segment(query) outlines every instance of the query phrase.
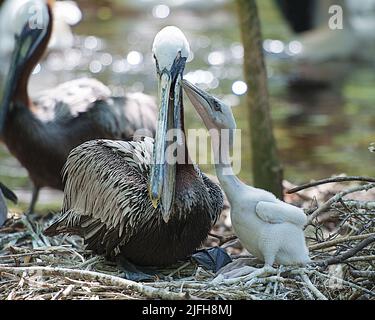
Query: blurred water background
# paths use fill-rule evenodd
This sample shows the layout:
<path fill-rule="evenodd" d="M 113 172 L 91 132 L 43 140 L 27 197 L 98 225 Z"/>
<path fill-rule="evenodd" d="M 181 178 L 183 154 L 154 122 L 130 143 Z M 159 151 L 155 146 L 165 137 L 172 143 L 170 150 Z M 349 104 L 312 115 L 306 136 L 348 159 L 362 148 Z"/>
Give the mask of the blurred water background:
<path fill-rule="evenodd" d="M 185 77 L 233 105 L 238 126 L 242 131 L 242 164 L 239 176 L 245 181 L 251 183 L 250 147 L 247 109 L 244 104 L 246 90 L 252 90 L 243 83 L 242 66 L 243 53 L 237 20 L 235 3 L 228 0 L 197 1 L 173 0 L 168 1 L 146 0 L 129 0 L 103 1 L 82 0 L 77 2 L 83 11 L 83 21 L 73 29 L 75 36 L 73 48 L 50 52 L 35 70 L 30 82 L 30 95 L 71 79 L 87 76 L 97 78 L 109 86 L 115 95 L 130 91 L 142 91 L 155 96 L 157 87 L 151 49 L 153 37 L 165 25 L 176 25 L 183 30 L 190 42 L 193 54 L 185 70 Z M 307 89 L 288 85 L 296 70 L 296 66 L 291 59 L 301 48 L 271 0 L 258 1 L 266 56 L 274 128 L 286 179 L 294 183 L 299 183 L 338 174 L 375 176 L 374 155 L 368 151 L 369 144 L 375 140 L 375 61 L 360 62 L 336 61 L 317 66 L 313 71 L 330 79 L 330 85 Z M 27 177 L 27 173 L 8 152 L 5 146 L 0 145 L 0 180 L 15 190 L 24 203 L 30 197 L 31 183 Z M 58 209 L 62 194 L 46 190 L 41 195 L 39 207 L 45 206 Z M 185 116 L 187 128 L 204 128 L 202 123 L 186 98 Z M 204 171 L 213 172 L 212 166 L 203 166 Z"/>

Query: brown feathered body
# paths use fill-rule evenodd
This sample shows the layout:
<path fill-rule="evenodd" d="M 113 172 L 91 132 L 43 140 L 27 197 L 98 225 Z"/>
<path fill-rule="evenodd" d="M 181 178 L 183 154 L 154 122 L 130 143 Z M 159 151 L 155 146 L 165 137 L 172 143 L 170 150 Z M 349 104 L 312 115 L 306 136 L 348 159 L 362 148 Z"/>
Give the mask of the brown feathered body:
<path fill-rule="evenodd" d="M 124 142 L 120 141 L 100 140 L 87 142 L 74 149 L 70 154 L 65 167 L 65 194 L 63 207 L 60 218 L 46 230 L 45 234 L 50 236 L 62 233 L 78 234 L 84 238 L 88 248 L 111 259 L 119 255 L 137 264 L 162 266 L 171 264 L 190 255 L 205 240 L 210 229 L 220 214 L 223 207 L 223 195 L 219 186 L 212 182 L 193 164 L 177 165 L 175 196 L 173 210 L 168 224 L 164 221 L 159 207 L 154 208 L 148 195 L 148 179 L 153 148 L 153 139 L 146 138 L 141 141 Z"/>
<path fill-rule="evenodd" d="M 157 107 L 152 97 L 139 93 L 129 94 L 122 97 L 112 97 L 109 89 L 96 79 L 82 78 L 65 83 L 51 90 L 41 93 L 30 105 L 26 105 L 21 101 L 15 101 L 7 115 L 3 135 L 3 139 L 9 150 L 27 170 L 31 179 L 36 187 L 50 187 L 63 190 L 61 171 L 70 151 L 75 147 L 86 141 L 100 138 L 130 140 L 137 133 L 153 136 L 155 131 L 157 112 Z"/>

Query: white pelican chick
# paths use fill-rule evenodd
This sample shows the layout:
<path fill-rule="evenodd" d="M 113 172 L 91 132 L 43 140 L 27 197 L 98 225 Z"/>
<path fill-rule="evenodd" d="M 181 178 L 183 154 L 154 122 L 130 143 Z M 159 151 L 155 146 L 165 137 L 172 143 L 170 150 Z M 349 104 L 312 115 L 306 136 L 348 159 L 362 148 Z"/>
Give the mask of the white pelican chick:
<path fill-rule="evenodd" d="M 270 270 L 274 263 L 282 265 L 304 265 L 310 261 L 304 235 L 303 228 L 307 221 L 307 217 L 302 209 L 277 199 L 275 195 L 265 190 L 246 185 L 234 175 L 230 160 L 229 149 L 232 145 L 233 135 L 236 124 L 233 115 L 229 106 L 190 83 L 184 79 L 183 86 L 185 91 L 212 136 L 212 145 L 214 152 L 216 173 L 221 185 L 227 196 L 231 206 L 231 219 L 234 230 L 244 247 L 253 255 L 265 262 L 265 269 Z M 223 129 L 229 130 L 229 141 L 224 141 Z"/>

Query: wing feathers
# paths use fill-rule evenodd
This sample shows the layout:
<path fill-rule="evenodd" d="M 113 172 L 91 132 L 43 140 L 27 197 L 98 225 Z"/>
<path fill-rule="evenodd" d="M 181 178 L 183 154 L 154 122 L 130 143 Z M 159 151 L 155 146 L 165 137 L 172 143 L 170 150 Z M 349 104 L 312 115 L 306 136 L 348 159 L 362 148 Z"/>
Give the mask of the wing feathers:
<path fill-rule="evenodd" d="M 299 208 L 281 201 L 273 202 L 259 201 L 256 207 L 256 213 L 260 219 L 266 222 L 271 223 L 282 223 L 287 222 L 292 223 L 298 226 L 302 227 L 307 223 L 307 218 L 303 210 Z"/>
<path fill-rule="evenodd" d="M 63 213 L 63 217 L 45 231 L 51 235 L 69 230 L 74 233 L 78 233 L 84 236 L 89 248 L 110 253 L 120 244 L 129 241 L 137 230 L 141 230 L 143 225 L 147 225 L 153 215 L 154 210 L 148 197 L 147 184 L 147 177 L 152 157 L 153 139 L 145 138 L 141 141 L 133 141 L 129 142 L 104 140 L 95 140 L 84 143 L 71 151 L 63 171 L 65 182 Z M 144 199 L 144 203 L 138 199 Z M 141 213 L 142 219 L 138 218 Z"/>

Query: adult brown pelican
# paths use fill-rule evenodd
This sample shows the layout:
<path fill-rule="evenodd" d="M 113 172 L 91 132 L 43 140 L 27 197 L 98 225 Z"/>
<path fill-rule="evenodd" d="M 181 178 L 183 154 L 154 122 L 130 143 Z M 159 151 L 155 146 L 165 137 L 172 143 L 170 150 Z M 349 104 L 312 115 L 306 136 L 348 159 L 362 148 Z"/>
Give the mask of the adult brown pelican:
<path fill-rule="evenodd" d="M 26 20 L 21 33 L 17 36 L 16 43 L 0 107 L 0 131 L 2 140 L 7 146 L 9 150 L 27 170 L 35 186 L 29 211 L 33 210 L 40 188 L 46 186 L 58 189 L 63 189 L 60 173 L 69 153 L 73 148 L 88 140 L 100 138 L 106 138 L 128 140 L 140 129 L 148 130 L 149 135 L 153 135 L 156 127 L 157 109 L 156 105 L 151 97 L 139 93 L 126 95 L 122 97 L 112 97 L 109 89 L 97 80 L 84 78 L 65 83 L 51 90 L 46 91 L 41 94 L 32 102 L 29 97 L 27 87 L 31 72 L 43 54 L 50 38 L 52 25 L 52 17 L 50 7 L 42 1 L 35 1 L 40 19 L 39 21 Z"/>
<path fill-rule="evenodd" d="M 220 188 L 202 173 L 198 167 L 189 162 L 188 152 L 184 137 L 184 128 L 181 81 L 186 60 L 189 54 L 189 45 L 184 35 L 178 28 L 169 26 L 163 29 L 156 35 L 153 46 L 153 50 L 159 83 L 160 107 L 155 141 L 149 137 L 141 141 L 128 142 L 105 140 L 99 140 L 87 142 L 74 149 L 70 154 L 65 167 L 64 174 L 65 178 L 64 201 L 61 217 L 46 230 L 45 234 L 50 236 L 62 233 L 79 234 L 84 238 L 88 248 L 109 258 L 122 257 L 138 265 L 154 265 L 159 266 L 171 264 L 190 255 L 206 238 L 210 229 L 220 214 L 223 206 L 223 196 Z M 168 148 L 171 142 L 168 136 L 172 129 L 180 129 L 178 137 L 174 141 L 178 154 L 181 150 L 186 155 L 177 163 L 168 158 Z"/>

